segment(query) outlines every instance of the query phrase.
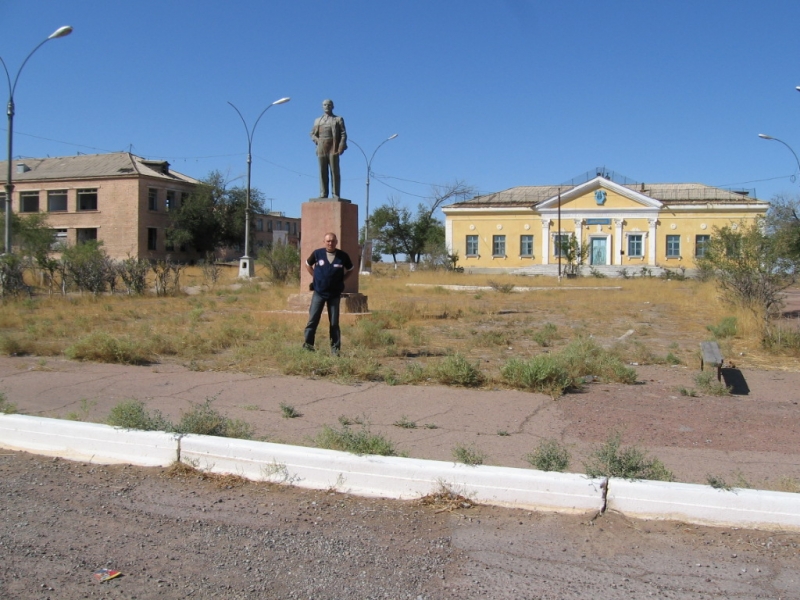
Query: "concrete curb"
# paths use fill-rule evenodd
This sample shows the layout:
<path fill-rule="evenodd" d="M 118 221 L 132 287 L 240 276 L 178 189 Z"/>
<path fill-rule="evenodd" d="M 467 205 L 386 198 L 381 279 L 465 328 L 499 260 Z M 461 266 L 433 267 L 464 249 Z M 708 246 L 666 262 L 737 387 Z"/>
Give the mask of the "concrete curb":
<path fill-rule="evenodd" d="M 477 502 L 492 505 L 570 513 L 599 512 L 613 510 L 634 518 L 674 520 L 707 525 L 800 531 L 800 494 L 740 489 L 729 491 L 693 484 L 599 478 L 496 466 L 471 466 L 446 462 L 394 457 L 358 456 L 343 452 L 244 440 L 194 435 L 178 436 L 161 432 L 130 431 L 104 425 L 18 415 L 0 415 L 0 447 L 94 463 L 124 463 L 142 466 L 168 466 L 177 460 L 214 473 L 239 475 L 249 479 L 289 484 L 316 489 L 331 489 L 352 494 L 403 499 L 418 498 L 444 488 Z"/>
<path fill-rule="evenodd" d="M 783 529 L 800 530 L 800 494 L 735 488 L 727 490 L 692 484 L 651 481 L 633 481 L 615 478 L 610 478 L 606 509 L 614 510 L 635 518 L 677 520 L 716 526 L 735 526 L 764 529 Z"/>
<path fill-rule="evenodd" d="M 181 461 L 215 473 L 235 474 L 251 479 L 278 482 L 316 489 L 330 489 L 358 495 L 405 499 L 418 498 L 431 493 L 444 486 L 476 502 L 511 507 L 564 512 L 599 512 L 603 508 L 605 479 L 592 479 L 579 475 L 490 466 L 475 466 L 439 461 L 370 455 L 362 456 L 330 450 L 203 436 L 188 435 L 181 439 Z"/>
<path fill-rule="evenodd" d="M 178 459 L 178 443 L 175 435 L 159 432 L 124 430 L 106 425 L 20 415 L 0 415 L 0 447 L 73 460 L 96 463 L 125 463 L 141 466 L 168 466 Z"/>

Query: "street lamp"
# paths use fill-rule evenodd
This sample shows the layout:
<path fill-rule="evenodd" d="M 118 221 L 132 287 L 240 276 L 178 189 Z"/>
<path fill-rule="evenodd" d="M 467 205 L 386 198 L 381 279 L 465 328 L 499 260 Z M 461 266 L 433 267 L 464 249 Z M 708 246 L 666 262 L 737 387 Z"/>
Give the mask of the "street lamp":
<path fill-rule="evenodd" d="M 247 165 L 246 202 L 244 255 L 240 258 L 239 278 L 249 278 L 254 276 L 255 270 L 249 255 L 250 206 L 251 186 L 251 167 L 252 157 L 251 155 L 253 134 L 262 116 L 273 106 L 285 103 L 291 100 L 289 97 L 283 97 L 269 105 L 263 110 L 256 120 L 251 130 L 249 129 L 245 120 L 238 108 L 232 103 L 228 101 L 240 117 L 245 128 L 248 141 Z"/>
<path fill-rule="evenodd" d="M 782 144 L 788 148 L 792 153 L 796 161 L 798 167 L 798 171 L 800 171 L 800 160 L 794 150 L 785 142 L 779 139 L 766 134 L 758 134 L 758 137 L 762 139 L 776 141 Z"/>
<path fill-rule="evenodd" d="M 7 178 L 5 186 L 5 252 L 11 254 L 11 199 L 14 188 L 12 177 L 13 120 L 15 112 L 14 93 L 21 73 L 26 63 L 39 48 L 48 41 L 52 39 L 64 37 L 73 32 L 72 26 L 62 26 L 41 42 L 27 55 L 12 81 L 7 67 L 1 56 L 0 61 L 5 72 L 8 83 L 9 93 L 7 108 L 8 125 L 7 130 Z"/>
<path fill-rule="evenodd" d="M 367 170 L 366 176 L 365 223 L 365 231 L 364 246 L 362 250 L 362 257 L 361 264 L 362 272 L 368 272 L 363 270 L 368 263 L 368 258 L 367 253 L 372 251 L 369 242 L 369 226 L 368 222 L 369 216 L 369 194 L 371 174 L 371 164 L 377 152 L 383 144 L 398 137 L 398 134 L 393 134 L 382 142 L 377 147 L 368 160 L 363 149 L 354 141 L 349 139 L 361 152 L 365 159 Z"/>

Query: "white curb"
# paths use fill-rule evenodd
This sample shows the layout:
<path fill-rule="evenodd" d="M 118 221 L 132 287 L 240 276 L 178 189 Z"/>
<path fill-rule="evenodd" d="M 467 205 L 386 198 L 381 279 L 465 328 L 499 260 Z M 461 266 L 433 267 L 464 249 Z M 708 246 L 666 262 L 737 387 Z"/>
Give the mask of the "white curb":
<path fill-rule="evenodd" d="M 168 433 L 125 430 L 106 425 L 20 415 L 0 415 L 0 448 L 20 450 L 73 460 L 104 464 L 125 463 L 141 466 L 168 466 L 178 459 L 178 443 L 175 436 Z"/>
<path fill-rule="evenodd" d="M 565 512 L 602 511 L 605 479 L 589 479 L 582 475 L 555 473 L 495 466 L 472 466 L 439 461 L 370 455 L 364 456 L 329 450 L 206 436 L 187 435 L 181 439 L 181 460 L 202 469 L 217 473 L 236 474 L 249 479 L 288 482 L 298 486 L 317 489 L 331 489 L 352 494 L 403 499 L 418 498 L 436 491 L 444 485 L 450 490 L 481 503 L 521 508 Z"/>
<path fill-rule="evenodd" d="M 607 499 L 607 509 L 614 510 L 631 517 L 686 521 L 692 523 L 719 526 L 738 526 L 765 529 L 783 529 L 800 530 L 800 494 L 745 489 L 723 490 L 701 485 L 650 481 L 633 481 L 615 478 L 610 478 Z"/>

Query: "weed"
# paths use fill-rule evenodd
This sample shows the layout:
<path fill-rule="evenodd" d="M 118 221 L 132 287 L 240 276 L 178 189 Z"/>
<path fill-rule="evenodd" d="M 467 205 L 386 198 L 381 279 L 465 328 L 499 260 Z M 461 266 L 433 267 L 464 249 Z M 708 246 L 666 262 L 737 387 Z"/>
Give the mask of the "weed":
<path fill-rule="evenodd" d="M 646 453 L 633 446 L 621 450 L 621 437 L 619 433 L 613 433 L 604 444 L 594 450 L 584 465 L 587 475 L 591 477 L 617 477 L 627 479 L 639 479 L 665 481 L 673 481 L 673 475 L 657 458 L 648 458 Z"/>
<path fill-rule="evenodd" d="M 698 396 L 698 392 L 693 388 L 689 388 L 681 387 L 678 390 L 681 396 L 696 397 Z"/>
<path fill-rule="evenodd" d="M 709 325 L 705 328 L 711 332 L 716 339 L 720 339 L 734 337 L 737 333 L 737 321 L 736 317 L 728 316 L 730 317 L 725 317 L 716 325 Z"/>
<path fill-rule="evenodd" d="M 284 403 L 280 403 L 279 407 L 283 418 L 297 418 L 303 416 L 300 412 L 296 410 L 294 406 Z"/>
<path fill-rule="evenodd" d="M 564 472 L 568 467 L 570 460 L 570 454 L 567 448 L 555 439 L 544 439 L 533 452 L 525 456 L 525 460 L 535 468 L 542 471 L 551 471 Z"/>
<path fill-rule="evenodd" d="M 506 430 L 498 430 L 497 433 L 498 436 L 502 437 L 506 437 L 512 435 Z"/>
<path fill-rule="evenodd" d="M 202 403 L 192 403 L 192 408 L 182 414 L 181 420 L 175 427 L 176 432 L 186 434 L 208 435 L 221 437 L 245 439 L 251 439 L 253 430 L 251 425 L 241 420 L 233 420 L 224 416 L 211 406 L 214 398 L 208 398 Z"/>
<path fill-rule="evenodd" d="M 66 356 L 74 360 L 139 365 L 151 364 L 156 359 L 148 347 L 147 341 L 133 339 L 128 336 L 116 337 L 101 331 L 95 331 L 77 341 L 65 349 Z"/>
<path fill-rule="evenodd" d="M 465 509 L 474 507 L 476 503 L 466 496 L 466 491 L 458 489 L 442 480 L 439 480 L 437 488 L 432 492 L 420 498 L 420 504 L 438 509 L 437 512 L 452 511 L 458 509 Z"/>
<path fill-rule="evenodd" d="M 506 383 L 515 388 L 547 394 L 554 398 L 560 396 L 568 389 L 577 386 L 577 382 L 560 363 L 557 358 L 550 354 L 540 354 L 528 360 L 513 358 L 506 362 L 501 369 L 501 375 Z"/>
<path fill-rule="evenodd" d="M 438 429 L 438 425 L 437 425 L 434 423 L 428 423 L 424 425 L 424 428 L 429 429 Z"/>
<path fill-rule="evenodd" d="M 4 392 L 0 392 L 0 414 L 16 414 L 18 411 L 17 405 L 9 402 Z"/>
<path fill-rule="evenodd" d="M 533 333 L 532 338 L 535 341 L 542 347 L 550 347 L 552 343 L 558 336 L 557 327 L 552 323 L 547 322 L 543 326 Z"/>
<path fill-rule="evenodd" d="M 409 420 L 406 416 L 402 416 L 399 420 L 393 423 L 394 426 L 406 429 L 417 429 L 417 423 Z"/>
<path fill-rule="evenodd" d="M 394 456 L 399 455 L 393 443 L 381 435 L 371 433 L 368 426 L 362 425 L 360 430 L 353 430 L 347 425 L 343 425 L 341 429 L 336 429 L 326 425 L 320 433 L 313 440 L 317 447 L 348 452 L 359 455 L 371 455 Z"/>
<path fill-rule="evenodd" d="M 677 365 L 682 364 L 682 363 L 681 359 L 671 352 L 668 352 L 668 353 L 665 358 L 665 360 L 666 364 L 673 365 Z"/>
<path fill-rule="evenodd" d="M 774 326 L 769 328 L 765 333 L 762 340 L 762 345 L 764 348 L 774 352 L 785 351 L 795 354 L 800 350 L 800 328 L 794 325 L 781 321 Z"/>
<path fill-rule="evenodd" d="M 784 476 L 778 479 L 777 490 L 792 493 L 800 493 L 800 479 L 792 477 Z"/>
<path fill-rule="evenodd" d="M 711 474 L 707 474 L 706 479 L 708 485 L 715 489 L 726 491 L 731 491 L 733 488 L 729 485 L 726 482 L 722 477 L 716 476 Z"/>
<path fill-rule="evenodd" d="M 465 446 L 458 443 L 453 449 L 452 453 L 456 461 L 468 465 L 473 466 L 482 465 L 488 456 L 474 445 Z"/>
<path fill-rule="evenodd" d="M 106 422 L 109 425 L 126 429 L 131 429 L 149 431 L 163 431 L 168 432 L 174 429 L 173 424 L 156 409 L 152 414 L 148 412 L 143 402 L 135 399 L 131 399 L 123 401 L 112 408 Z"/>
<path fill-rule="evenodd" d="M 343 426 L 348 426 L 353 424 L 364 425 L 368 425 L 368 420 L 364 417 L 355 417 L 351 418 L 341 414 L 338 418 L 338 422 Z"/>
<path fill-rule="evenodd" d="M 486 378 L 484 374 L 478 369 L 477 364 L 472 364 L 462 355 L 457 353 L 446 358 L 433 368 L 433 377 L 440 383 L 444 385 L 451 385 L 465 387 L 479 387 L 485 382 Z"/>
<path fill-rule="evenodd" d="M 353 330 L 351 335 L 352 345 L 373 349 L 378 348 L 384 348 L 395 345 L 395 338 L 385 329 L 386 323 L 379 320 L 367 319 L 360 319 Z"/>
<path fill-rule="evenodd" d="M 81 398 L 79 402 L 79 410 L 70 412 L 64 417 L 68 420 L 77 421 L 88 421 L 91 412 L 97 404 L 96 400 L 91 401 L 85 398 Z"/>
<path fill-rule="evenodd" d="M 731 389 L 717 379 L 715 373 L 709 370 L 710 371 L 703 371 L 694 376 L 695 382 L 700 391 L 708 395 L 717 396 L 727 396 L 731 394 Z"/>
<path fill-rule="evenodd" d="M 493 280 L 489 280 L 487 283 L 493 290 L 499 293 L 506 294 L 511 293 L 515 287 L 514 284 L 502 283 Z"/>

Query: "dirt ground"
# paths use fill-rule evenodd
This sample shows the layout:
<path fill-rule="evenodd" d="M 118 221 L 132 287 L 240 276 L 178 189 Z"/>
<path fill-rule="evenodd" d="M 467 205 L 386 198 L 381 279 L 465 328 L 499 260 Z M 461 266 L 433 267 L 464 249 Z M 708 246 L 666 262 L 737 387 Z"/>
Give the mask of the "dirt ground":
<path fill-rule="evenodd" d="M 0 460 L 0 598 L 150 598 L 498 598 L 550 599 L 561 598 L 800 598 L 800 534 L 700 527 L 670 522 L 634 521 L 617 514 L 567 516 L 488 507 L 458 508 L 359 498 L 336 493 L 203 478 L 197 474 L 169 475 L 166 469 L 90 465 L 2 450 Z M 728 397 L 680 395 L 679 388 L 692 388 L 699 365 L 637 367 L 637 385 L 588 383 L 584 391 L 555 400 L 542 395 L 503 390 L 468 390 L 435 386 L 339 385 L 325 380 L 192 371 L 176 365 L 138 367 L 5 357 L 0 358 L 0 392 L 24 414 L 102 422 L 115 404 L 134 397 L 175 420 L 193 404 L 213 398 L 213 406 L 229 417 L 249 421 L 259 438 L 288 443 L 309 443 L 324 425 L 339 426 L 339 416 L 366 421 L 410 456 L 451 461 L 456 444 L 473 446 L 487 455 L 486 463 L 526 468 L 525 456 L 543 439 L 554 438 L 571 448 L 571 472 L 580 472 L 588 455 L 613 432 L 661 460 L 680 482 L 706 483 L 710 474 L 732 485 L 788 490 L 800 480 L 800 372 L 726 368 L 723 374 L 736 393 Z M 101 584 L 91 574 L 103 567 L 121 570 L 121 576 Z M 292 405 L 302 416 L 283 419 L 279 404 Z M 400 421 L 416 423 L 416 428 L 398 427 Z"/>

